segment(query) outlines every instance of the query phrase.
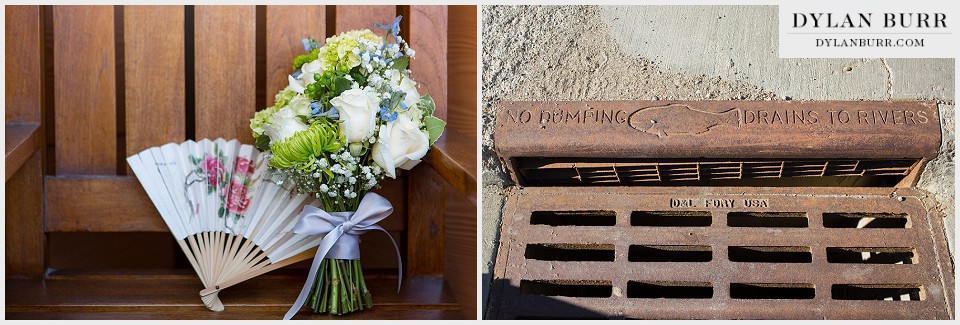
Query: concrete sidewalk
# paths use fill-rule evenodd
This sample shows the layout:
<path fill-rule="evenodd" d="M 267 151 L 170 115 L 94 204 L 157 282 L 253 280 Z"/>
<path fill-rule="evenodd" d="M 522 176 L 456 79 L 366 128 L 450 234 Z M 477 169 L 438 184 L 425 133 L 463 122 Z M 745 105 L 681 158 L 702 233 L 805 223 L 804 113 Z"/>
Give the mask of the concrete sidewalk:
<path fill-rule="evenodd" d="M 636 99 L 739 100 L 933 100 L 941 103 L 943 142 L 940 156 L 928 166 L 918 187 L 934 194 L 944 215 L 950 249 L 954 252 L 954 71 L 954 59 L 779 59 L 777 51 L 777 8 L 773 6 L 629 6 L 623 7 L 535 6 L 484 6 L 482 16 L 483 115 L 482 166 L 483 199 L 482 216 L 484 277 L 483 282 L 483 300 L 485 304 L 499 233 L 503 190 L 512 185 L 493 151 L 492 130 L 496 102 L 503 100 L 631 100 Z"/>

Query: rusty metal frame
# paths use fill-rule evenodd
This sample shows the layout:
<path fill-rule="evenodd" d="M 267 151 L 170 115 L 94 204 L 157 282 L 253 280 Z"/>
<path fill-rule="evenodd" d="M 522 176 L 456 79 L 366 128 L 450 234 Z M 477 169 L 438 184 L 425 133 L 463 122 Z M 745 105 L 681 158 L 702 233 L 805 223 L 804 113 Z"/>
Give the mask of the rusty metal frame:
<path fill-rule="evenodd" d="M 924 205 L 921 194 L 911 189 L 873 188 L 623 187 L 526 187 L 511 191 L 506 199 L 489 314 L 493 318 L 621 318 L 652 319 L 950 319 L 954 317 L 953 267 L 942 229 L 940 217 Z M 614 245 L 614 262 L 547 261 L 524 258 L 526 244 L 559 244 L 564 243 Z M 849 264 L 827 263 L 825 247 L 912 247 L 915 252 L 915 264 Z M 897 284 L 922 286 L 922 301 L 868 301 L 831 299 L 831 287 L 835 284 Z M 812 255 L 812 263 L 771 263 L 731 262 L 727 257 L 727 246 L 808 246 Z M 713 292 L 710 299 L 627 298 L 628 281 L 711 283 Z M 696 245 L 712 247 L 712 260 L 708 262 L 629 262 L 629 245 Z M 594 298 L 521 294 L 521 280 L 599 281 L 612 284 L 609 297 Z M 812 284 L 816 295 L 811 299 L 731 299 L 730 283 L 767 283 Z M 906 228 L 825 228 L 822 214 L 838 212 L 885 213 L 905 213 L 910 217 Z M 632 227 L 630 219 L 633 211 L 709 211 L 713 222 L 707 227 Z M 533 211 L 571 211 L 576 210 L 603 210 L 616 212 L 615 226 L 572 226 L 530 225 Z M 771 212 L 803 212 L 808 219 L 808 226 L 799 228 L 731 227 L 726 223 L 727 213 L 736 211 Z M 702 205 L 705 199 L 734 200 L 734 207 L 707 208 Z M 759 207 L 745 208 L 742 200 L 751 200 Z M 679 207 L 671 206 L 671 198 L 686 202 Z"/>

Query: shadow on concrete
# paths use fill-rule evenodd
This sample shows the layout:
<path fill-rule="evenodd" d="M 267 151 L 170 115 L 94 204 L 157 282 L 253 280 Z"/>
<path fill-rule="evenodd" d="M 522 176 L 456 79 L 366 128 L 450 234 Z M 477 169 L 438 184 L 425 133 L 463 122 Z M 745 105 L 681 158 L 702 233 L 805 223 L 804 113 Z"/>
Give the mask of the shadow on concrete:
<path fill-rule="evenodd" d="M 596 311 L 591 310 L 557 299 L 553 297 L 536 293 L 540 290 L 527 288 L 522 290 L 505 279 L 494 279 L 486 272 L 482 277 L 487 280 L 491 279 L 489 288 L 485 286 L 484 294 L 489 291 L 488 299 L 483 314 L 483 319 L 517 319 L 522 320 L 529 319 L 554 320 L 567 319 L 586 320 L 619 319 L 624 318 L 611 317 Z"/>

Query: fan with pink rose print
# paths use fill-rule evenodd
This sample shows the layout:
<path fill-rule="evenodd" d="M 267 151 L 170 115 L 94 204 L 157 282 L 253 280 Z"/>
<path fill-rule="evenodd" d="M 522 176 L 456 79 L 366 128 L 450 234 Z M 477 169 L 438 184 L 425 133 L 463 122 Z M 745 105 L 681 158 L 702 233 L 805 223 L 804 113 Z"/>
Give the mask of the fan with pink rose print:
<path fill-rule="evenodd" d="M 218 297 L 218 292 L 240 282 L 289 264 L 311 258 L 313 252 L 308 250 L 318 245 L 322 237 L 296 234 L 292 230 L 304 205 L 319 205 L 314 197 L 297 192 L 266 166 L 266 156 L 250 145 L 242 145 L 236 140 L 205 140 L 189 141 L 150 148 L 126 159 L 178 242 L 205 287 L 201 294 L 202 301 L 210 310 L 221 311 L 224 307 Z"/>

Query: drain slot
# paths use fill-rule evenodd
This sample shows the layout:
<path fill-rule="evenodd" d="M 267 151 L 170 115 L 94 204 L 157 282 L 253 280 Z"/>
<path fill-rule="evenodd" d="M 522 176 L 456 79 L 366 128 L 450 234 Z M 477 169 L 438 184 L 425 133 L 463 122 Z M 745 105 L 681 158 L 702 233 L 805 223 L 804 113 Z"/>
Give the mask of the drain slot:
<path fill-rule="evenodd" d="M 527 244 L 524 257 L 528 259 L 551 261 L 600 261 L 613 262 L 615 259 L 615 245 L 611 244 Z"/>
<path fill-rule="evenodd" d="M 631 262 L 708 262 L 712 260 L 712 248 L 708 246 L 676 245 L 630 245 L 628 253 L 628 260 Z"/>
<path fill-rule="evenodd" d="M 915 264 L 915 254 L 913 248 L 899 247 L 826 247 L 827 262 L 832 263 L 876 264 Z"/>
<path fill-rule="evenodd" d="M 909 228 L 908 215 L 903 213 L 823 213 L 823 224 L 825 228 Z"/>
<path fill-rule="evenodd" d="M 709 282 L 682 282 L 628 281 L 627 298 L 658 298 L 681 299 L 709 299 L 713 297 L 713 285 Z"/>
<path fill-rule="evenodd" d="M 521 280 L 520 287 L 521 294 L 549 296 L 584 297 L 592 297 L 604 298 L 612 296 L 612 281 L 584 280 Z"/>
<path fill-rule="evenodd" d="M 832 298 L 836 300 L 877 300 L 900 301 L 918 301 L 923 300 L 923 289 L 922 285 L 910 284 L 834 284 L 831 290 Z"/>
<path fill-rule="evenodd" d="M 785 228 L 804 228 L 808 227 L 808 220 L 805 213 L 797 212 L 730 212 L 727 216 L 727 225 L 731 227 L 762 227 Z"/>
<path fill-rule="evenodd" d="M 635 211 L 631 213 L 631 226 L 664 227 L 708 227 L 713 223 L 710 211 Z"/>
<path fill-rule="evenodd" d="M 731 283 L 730 288 L 730 296 L 734 299 L 813 299 L 815 296 L 815 287 L 813 284 L 799 283 Z"/>
<path fill-rule="evenodd" d="M 534 225 L 565 226 L 614 226 L 616 223 L 616 213 L 613 211 L 594 211 L 534 211 L 531 216 L 530 223 Z"/>
<path fill-rule="evenodd" d="M 728 249 L 728 257 L 730 261 L 737 262 L 755 262 L 778 263 L 812 263 L 812 255 L 809 247 L 791 246 L 730 246 Z"/>

